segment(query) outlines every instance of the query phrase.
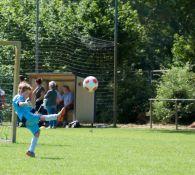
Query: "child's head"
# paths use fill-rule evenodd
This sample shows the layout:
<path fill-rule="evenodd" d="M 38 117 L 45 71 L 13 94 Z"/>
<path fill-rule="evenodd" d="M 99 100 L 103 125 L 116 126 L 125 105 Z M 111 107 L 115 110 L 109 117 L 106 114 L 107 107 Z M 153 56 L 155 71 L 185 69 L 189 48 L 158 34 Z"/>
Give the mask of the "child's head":
<path fill-rule="evenodd" d="M 25 96 L 23 97 L 28 98 L 31 92 L 32 88 L 28 83 L 20 83 L 18 87 L 18 92 L 19 94 Z"/>

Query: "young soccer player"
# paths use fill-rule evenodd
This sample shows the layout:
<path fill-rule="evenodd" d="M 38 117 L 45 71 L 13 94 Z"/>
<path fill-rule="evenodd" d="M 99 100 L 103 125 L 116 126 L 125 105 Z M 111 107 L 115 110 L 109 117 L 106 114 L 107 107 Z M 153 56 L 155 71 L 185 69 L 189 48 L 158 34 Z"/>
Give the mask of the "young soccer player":
<path fill-rule="evenodd" d="M 33 109 L 30 102 L 29 101 L 29 96 L 31 93 L 32 89 L 30 85 L 26 83 L 20 83 L 18 89 L 18 93 L 13 99 L 13 106 L 16 113 L 20 119 L 25 118 L 26 122 L 26 128 L 30 130 L 33 135 L 30 146 L 27 152 L 26 153 L 27 156 L 31 157 L 35 157 L 35 148 L 37 144 L 40 133 L 40 130 L 38 124 L 39 121 L 48 121 L 55 120 L 62 115 L 63 115 L 64 111 L 64 107 L 58 114 L 45 115 L 37 114 L 33 113 Z"/>

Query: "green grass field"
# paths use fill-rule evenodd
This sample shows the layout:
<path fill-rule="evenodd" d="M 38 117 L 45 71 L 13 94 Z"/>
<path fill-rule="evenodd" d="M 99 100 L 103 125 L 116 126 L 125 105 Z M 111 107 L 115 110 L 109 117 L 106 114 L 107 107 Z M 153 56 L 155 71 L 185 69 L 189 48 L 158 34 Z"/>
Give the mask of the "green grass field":
<path fill-rule="evenodd" d="M 138 129 L 116 129 L 112 128 L 108 129 L 93 129 L 93 133 L 90 128 L 69 129 L 42 130 L 38 146 L 36 150 L 36 158 L 29 158 L 25 156 L 25 152 L 29 145 L 31 138 L 30 132 L 23 128 L 19 128 L 17 136 L 18 136 L 16 144 L 4 143 L 0 143 L 0 174 L 4 175 L 11 174 L 33 174 L 44 175 L 48 174 L 79 175 L 195 175 L 195 133 L 188 131 L 177 131 L 160 130 Z"/>

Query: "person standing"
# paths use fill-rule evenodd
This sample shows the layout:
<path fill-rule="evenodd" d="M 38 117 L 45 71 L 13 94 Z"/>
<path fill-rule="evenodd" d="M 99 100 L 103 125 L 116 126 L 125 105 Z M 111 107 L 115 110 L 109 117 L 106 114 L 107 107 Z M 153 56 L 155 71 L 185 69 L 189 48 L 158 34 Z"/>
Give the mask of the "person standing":
<path fill-rule="evenodd" d="M 44 96 L 45 94 L 45 90 L 43 86 L 42 85 L 42 79 L 38 78 L 40 79 L 37 79 L 35 80 L 36 86 L 35 90 L 33 91 L 33 95 L 35 102 L 35 110 L 38 111 L 39 111 L 41 106 L 43 103 Z"/>
<path fill-rule="evenodd" d="M 44 105 L 49 115 L 50 114 L 55 114 L 57 110 L 57 96 L 56 85 L 55 81 L 51 81 L 50 83 L 49 81 L 49 89 L 45 95 L 44 98 Z M 53 120 L 49 122 L 49 127 L 47 128 L 56 128 L 56 120 Z"/>

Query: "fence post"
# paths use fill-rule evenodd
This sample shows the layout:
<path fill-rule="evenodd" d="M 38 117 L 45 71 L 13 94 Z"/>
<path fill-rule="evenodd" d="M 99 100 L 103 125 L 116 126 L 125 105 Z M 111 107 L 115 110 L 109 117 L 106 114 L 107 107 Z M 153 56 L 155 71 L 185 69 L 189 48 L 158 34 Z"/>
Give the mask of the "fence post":
<path fill-rule="evenodd" d="M 19 78 L 20 66 L 20 61 L 21 47 L 21 43 L 19 42 L 18 41 L 16 45 L 15 43 L 15 59 L 14 74 L 13 92 L 13 96 L 15 96 L 17 93 L 18 86 L 19 82 Z M 12 143 L 16 143 L 16 135 L 17 121 L 17 117 L 12 107 Z"/>
<path fill-rule="evenodd" d="M 152 125 L 152 101 L 153 100 L 149 99 L 150 103 L 150 128 L 154 127 Z"/>
<path fill-rule="evenodd" d="M 178 103 L 176 98 L 175 105 L 175 120 L 176 130 L 178 130 Z"/>

